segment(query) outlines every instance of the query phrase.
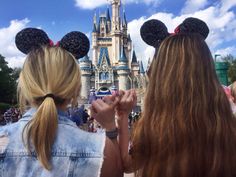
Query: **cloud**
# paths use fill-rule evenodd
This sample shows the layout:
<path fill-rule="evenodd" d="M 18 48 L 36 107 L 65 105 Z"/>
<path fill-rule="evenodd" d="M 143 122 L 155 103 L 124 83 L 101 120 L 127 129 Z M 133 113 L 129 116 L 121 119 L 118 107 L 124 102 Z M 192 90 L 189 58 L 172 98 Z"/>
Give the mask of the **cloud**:
<path fill-rule="evenodd" d="M 210 6 L 204 9 L 191 13 L 186 13 L 176 16 L 174 14 L 161 12 L 154 14 L 149 17 L 142 17 L 138 19 L 133 20 L 128 23 L 128 29 L 132 39 L 138 58 L 142 59 L 145 64 L 146 65 L 149 58 L 152 58 L 154 53 L 154 49 L 143 42 L 140 36 L 139 30 L 144 22 L 150 19 L 158 19 L 165 23 L 167 27 L 169 32 L 173 32 L 176 27 L 187 17 L 195 17 L 201 19 L 207 23 L 210 29 L 210 33 L 207 38 L 206 41 L 211 50 L 213 54 L 215 53 L 219 53 L 223 55 L 231 53 L 232 54 L 236 54 L 236 45 L 228 46 L 227 45 L 228 42 L 231 43 L 236 40 L 236 14 L 232 11 L 229 10 L 225 12 L 221 10 L 223 6 Z"/>
<path fill-rule="evenodd" d="M 224 12 L 228 11 L 229 10 L 233 7 L 236 6 L 236 0 L 221 0 L 221 11 Z"/>
<path fill-rule="evenodd" d="M 23 56 L 19 55 L 18 56 L 12 57 L 10 57 L 6 58 L 8 63 L 8 66 L 12 68 L 18 67 L 22 67 L 24 63 L 25 58 L 24 54 Z"/>
<path fill-rule="evenodd" d="M 85 0 L 87 1 L 81 0 L 75 0 L 77 8 L 78 7 L 84 9 L 92 9 L 108 4 L 108 1 L 106 0 Z M 156 0 L 124 0 L 121 2 L 127 4 L 134 3 L 138 4 L 140 3 L 144 3 L 148 5 L 154 3 L 155 5 L 160 1 Z"/>
<path fill-rule="evenodd" d="M 188 13 L 195 12 L 203 8 L 207 5 L 208 1 L 206 0 L 187 0 L 184 5 L 183 9 L 180 11 L 183 13 Z"/>
<path fill-rule="evenodd" d="M 16 48 L 15 43 L 15 35 L 21 30 L 26 27 L 29 22 L 30 22 L 29 19 L 26 18 L 22 20 L 14 20 L 10 21 L 10 25 L 9 26 L 4 28 L 0 28 L 0 54 L 4 56 L 10 67 L 21 67 L 24 61 L 25 56 Z"/>
<path fill-rule="evenodd" d="M 230 47 L 219 49 L 214 53 L 218 54 L 222 55 L 220 56 L 222 57 L 226 56 L 230 54 L 231 54 L 236 51 L 236 46 L 230 46 Z"/>

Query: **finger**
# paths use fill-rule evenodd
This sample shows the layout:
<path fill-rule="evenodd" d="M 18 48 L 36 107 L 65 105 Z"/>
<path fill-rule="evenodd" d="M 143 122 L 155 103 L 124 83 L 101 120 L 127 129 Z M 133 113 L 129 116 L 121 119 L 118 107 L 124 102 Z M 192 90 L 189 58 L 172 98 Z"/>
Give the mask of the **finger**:
<path fill-rule="evenodd" d="M 101 106 L 100 100 L 97 100 L 92 102 L 92 108 L 96 111 L 94 112 L 98 112 L 101 111 L 102 107 L 102 104 Z"/>
<path fill-rule="evenodd" d="M 97 113 L 93 106 L 91 106 L 89 107 L 90 111 L 91 117 L 96 117 L 96 113 Z"/>
<path fill-rule="evenodd" d="M 103 99 L 102 99 L 105 103 L 110 104 L 113 100 L 111 99 L 113 99 L 111 95 L 103 97 Z"/>
<path fill-rule="evenodd" d="M 111 103 L 112 108 L 116 107 L 120 100 L 120 98 L 119 97 L 115 97 L 115 99 L 112 104 Z"/>
<path fill-rule="evenodd" d="M 125 102 L 128 98 L 130 94 L 130 90 L 126 91 L 125 92 L 125 93 L 122 98 L 121 101 L 121 102 Z"/>
<path fill-rule="evenodd" d="M 125 91 L 121 90 L 119 92 L 119 97 L 121 97 L 122 98 L 125 93 Z"/>
<path fill-rule="evenodd" d="M 129 96 L 128 94 L 127 100 L 133 100 L 134 94 L 133 90 L 131 90 Z"/>
<path fill-rule="evenodd" d="M 116 95 L 114 94 L 112 95 L 111 95 L 103 97 L 103 100 L 104 102 L 109 104 L 115 100 Z"/>

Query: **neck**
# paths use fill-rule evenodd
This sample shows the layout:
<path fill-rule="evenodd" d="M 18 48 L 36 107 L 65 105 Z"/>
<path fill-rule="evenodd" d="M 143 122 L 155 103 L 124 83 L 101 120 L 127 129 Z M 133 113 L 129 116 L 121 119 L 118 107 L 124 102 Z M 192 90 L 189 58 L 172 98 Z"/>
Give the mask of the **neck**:
<path fill-rule="evenodd" d="M 60 105 L 57 105 L 57 109 L 61 110 L 62 111 L 66 111 L 68 107 L 69 101 L 64 101 L 66 102 Z"/>

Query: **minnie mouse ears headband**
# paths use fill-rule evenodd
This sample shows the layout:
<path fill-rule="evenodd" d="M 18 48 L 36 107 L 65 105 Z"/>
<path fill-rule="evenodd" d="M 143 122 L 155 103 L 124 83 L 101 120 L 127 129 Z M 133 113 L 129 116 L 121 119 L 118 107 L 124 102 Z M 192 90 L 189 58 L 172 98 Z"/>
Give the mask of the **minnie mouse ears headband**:
<path fill-rule="evenodd" d="M 34 28 L 26 28 L 17 33 L 17 34 L 15 38 L 15 42 L 18 49 L 25 54 L 28 54 L 31 50 L 39 48 L 41 46 L 45 45 L 52 46 L 54 45 L 47 35 L 43 30 Z M 83 57 L 88 53 L 90 44 L 89 45 L 89 40 L 86 35 L 82 33 L 77 31 L 73 31 L 65 35 L 56 45 L 61 47 L 74 55 L 75 58 L 78 59 Z"/>
<path fill-rule="evenodd" d="M 149 45 L 154 46 L 152 47 L 158 48 L 163 40 L 167 37 L 171 35 L 171 33 L 168 33 L 167 26 L 166 28 L 165 24 L 158 20 L 153 20 L 155 19 L 147 21 L 143 24 L 140 30 L 141 36 L 143 40 L 144 41 Z M 201 20 L 196 18 L 191 17 L 186 19 L 175 29 L 175 33 L 173 34 L 190 33 L 197 33 L 201 35 L 205 39 L 206 39 L 209 33 L 209 29 L 205 22 Z"/>

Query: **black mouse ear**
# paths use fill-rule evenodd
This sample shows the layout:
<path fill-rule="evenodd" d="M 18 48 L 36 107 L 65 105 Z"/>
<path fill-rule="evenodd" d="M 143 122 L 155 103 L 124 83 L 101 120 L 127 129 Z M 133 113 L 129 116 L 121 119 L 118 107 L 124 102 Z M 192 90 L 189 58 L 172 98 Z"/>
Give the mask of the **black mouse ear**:
<path fill-rule="evenodd" d="M 50 40 L 47 35 L 43 30 L 35 28 L 26 28 L 17 33 L 17 34 L 15 38 L 15 43 L 18 49 L 25 54 L 27 54 L 32 50 L 40 47 L 43 45 L 48 45 L 50 44 Z"/>
<path fill-rule="evenodd" d="M 140 33 L 143 40 L 144 41 L 149 45 L 154 46 L 152 47 L 158 48 L 160 44 L 166 37 L 170 35 L 168 32 L 166 25 L 162 22 L 158 20 L 153 19 L 148 21 L 143 24 L 140 30 Z"/>
<path fill-rule="evenodd" d="M 74 31 L 65 35 L 61 40 L 59 46 L 63 48 L 74 55 L 75 58 L 78 59 L 84 57 L 88 53 L 90 46 L 89 40 L 87 36 L 85 34 L 78 31 Z"/>
<path fill-rule="evenodd" d="M 209 29 L 206 23 L 203 21 L 197 18 L 189 17 L 190 18 L 186 18 L 179 26 L 178 29 L 178 33 L 198 33 L 204 37 L 204 39 L 206 39 L 209 33 Z"/>

